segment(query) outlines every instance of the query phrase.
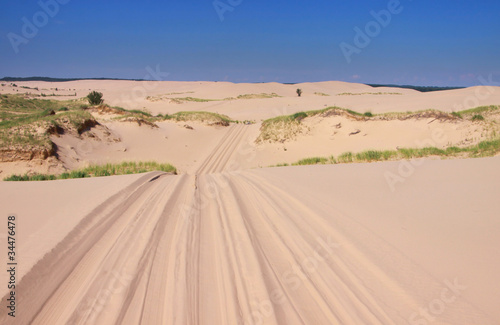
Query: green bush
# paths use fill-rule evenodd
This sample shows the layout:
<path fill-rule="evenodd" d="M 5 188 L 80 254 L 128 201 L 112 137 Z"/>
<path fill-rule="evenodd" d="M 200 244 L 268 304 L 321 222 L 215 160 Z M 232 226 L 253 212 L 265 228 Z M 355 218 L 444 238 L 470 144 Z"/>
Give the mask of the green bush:
<path fill-rule="evenodd" d="M 99 92 L 95 91 L 91 91 L 87 96 L 87 100 L 88 99 L 90 105 L 99 105 L 103 103 L 104 101 L 102 97 L 103 97 L 103 94 Z"/>
<path fill-rule="evenodd" d="M 292 119 L 297 121 L 300 122 L 300 121 L 308 116 L 307 113 L 303 112 L 299 112 L 297 113 L 296 113 L 292 115 L 291 114 Z"/>
<path fill-rule="evenodd" d="M 472 121 L 484 121 L 485 119 L 482 115 L 478 114 L 477 114 L 472 117 Z"/>

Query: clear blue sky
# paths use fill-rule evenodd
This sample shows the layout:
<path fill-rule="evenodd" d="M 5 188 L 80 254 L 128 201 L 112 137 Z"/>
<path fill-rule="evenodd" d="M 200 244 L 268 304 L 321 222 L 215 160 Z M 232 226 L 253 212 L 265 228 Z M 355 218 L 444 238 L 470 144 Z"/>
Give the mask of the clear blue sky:
<path fill-rule="evenodd" d="M 448 86 L 467 86 L 479 84 L 478 77 L 488 78 L 492 73 L 493 80 L 500 82 L 500 0 L 402 0 L 385 27 L 376 22 L 370 11 L 381 12 L 397 0 L 352 0 L 302 1 L 224 0 L 218 1 L 233 9 L 221 13 L 216 11 L 213 0 L 147 0 L 141 1 L 119 0 L 60 0 L 58 11 L 52 17 L 44 13 L 37 1 L 4 1 L 0 13 L 0 76 L 20 76 L 144 78 L 147 74 L 146 67 L 159 68 L 164 73 L 169 73 L 167 80 L 203 80 L 243 82 L 298 82 L 336 80 L 370 83 L 387 83 Z M 357 53 L 350 53 L 348 63 L 340 45 L 355 46 L 355 27 L 365 30 L 366 25 L 371 27 L 368 45 L 358 42 Z M 37 32 L 25 27 L 26 21 L 40 25 Z M 45 4 L 57 0 L 40 0 Z"/>

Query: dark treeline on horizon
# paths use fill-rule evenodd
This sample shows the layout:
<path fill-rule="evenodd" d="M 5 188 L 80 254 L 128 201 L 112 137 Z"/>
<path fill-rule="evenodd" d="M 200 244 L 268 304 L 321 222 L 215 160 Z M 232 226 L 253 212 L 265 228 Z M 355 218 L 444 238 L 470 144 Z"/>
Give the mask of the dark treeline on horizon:
<path fill-rule="evenodd" d="M 416 91 L 424 92 L 441 91 L 446 90 L 463 89 L 467 87 L 448 87 L 428 86 L 421 86 L 405 85 L 385 84 L 366 84 L 372 87 L 378 88 L 379 87 L 383 87 L 400 88 L 418 90 Z"/>

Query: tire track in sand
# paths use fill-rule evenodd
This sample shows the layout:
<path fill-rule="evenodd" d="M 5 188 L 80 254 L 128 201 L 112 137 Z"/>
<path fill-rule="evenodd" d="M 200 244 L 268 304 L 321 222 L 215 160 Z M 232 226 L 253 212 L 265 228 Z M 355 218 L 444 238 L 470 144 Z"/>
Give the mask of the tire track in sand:
<path fill-rule="evenodd" d="M 408 324 L 408 315 L 429 303 L 422 291 L 439 291 L 442 285 L 381 238 L 351 221 L 334 207 L 303 195 L 297 196 L 250 171 L 229 172 L 239 167 L 232 163 L 248 132 L 245 125 L 231 125 L 226 135 L 200 165 L 195 175 L 166 175 L 162 173 L 148 173 L 97 207 L 81 221 L 73 231 L 23 277 L 18 287 L 18 316 L 15 324 L 318 324 Z M 446 308 L 463 324 L 486 323 L 482 315 L 462 311 L 476 310 L 461 300 Z M 4 314 L 0 324 L 10 324 Z M 422 283 L 422 290 L 414 283 Z"/>
<path fill-rule="evenodd" d="M 233 124 L 224 137 L 199 167 L 196 173 L 198 175 L 216 173 L 227 171 L 227 168 L 232 156 L 236 153 L 238 148 L 245 139 L 245 136 L 249 128 L 247 126 L 240 124 Z"/>

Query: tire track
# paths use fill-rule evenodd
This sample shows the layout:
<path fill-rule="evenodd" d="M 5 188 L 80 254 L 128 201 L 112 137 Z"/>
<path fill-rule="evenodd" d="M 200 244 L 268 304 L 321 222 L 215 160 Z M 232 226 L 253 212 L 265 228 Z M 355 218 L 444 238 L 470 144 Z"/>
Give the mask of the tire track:
<path fill-rule="evenodd" d="M 222 139 L 212 152 L 205 160 L 198 169 L 196 173 L 198 175 L 214 173 L 219 173 L 225 170 L 233 155 L 244 139 L 248 129 L 245 125 L 239 124 L 233 124 L 228 131 L 227 135 Z"/>
<path fill-rule="evenodd" d="M 212 258 L 212 264 L 205 264 L 204 274 L 206 287 L 203 282 L 201 289 L 205 296 L 209 295 L 214 298 L 200 301 L 201 324 L 247 324 L 257 303 L 264 300 L 270 300 L 269 292 L 262 278 L 262 273 L 253 244 L 241 214 L 240 205 L 237 198 L 231 191 L 224 191 L 214 198 L 214 202 L 206 210 L 202 211 L 202 223 L 204 242 L 208 244 L 203 246 L 203 254 L 206 260 Z M 208 175 L 200 177 L 200 186 L 201 190 L 213 184 L 219 188 L 225 188 L 226 186 L 218 175 Z M 271 316 L 264 324 L 276 324 L 277 320 Z M 213 293 L 215 281 L 216 294 Z M 247 320 L 241 317 L 247 315 Z"/>
<path fill-rule="evenodd" d="M 112 291 L 106 287 L 117 276 L 111 272 L 119 269 L 123 276 L 135 273 L 142 256 L 150 250 L 158 248 L 160 236 L 156 235 L 169 216 L 163 213 L 163 207 L 173 203 L 177 189 L 185 183 L 186 177 L 159 179 L 149 185 L 146 190 L 132 198 L 129 205 L 113 210 L 109 217 L 114 221 L 99 238 L 94 232 L 89 235 L 96 241 L 93 246 L 89 248 L 68 277 L 59 287 L 49 300 L 44 304 L 43 309 L 34 319 L 33 324 L 43 324 L 65 322 L 67 318 L 73 323 L 114 323 L 115 317 L 119 316 L 119 312 L 114 308 L 123 304 L 121 292 Z M 79 288 L 79 295 L 75 295 L 73 291 L 76 284 Z M 128 283 L 121 283 L 125 288 Z M 108 217 L 100 215 L 100 219 Z"/>
<path fill-rule="evenodd" d="M 264 259 L 269 262 L 274 274 L 278 274 L 274 287 L 282 288 L 289 299 L 288 303 L 293 306 L 305 323 L 332 324 L 352 324 L 359 323 L 382 324 L 392 324 L 391 320 L 377 304 L 367 309 L 366 300 L 374 301 L 373 297 L 364 292 L 368 296 L 361 299 L 351 291 L 351 287 L 354 283 L 344 284 L 345 280 L 334 270 L 326 262 L 333 259 L 338 263 L 339 257 L 335 251 L 328 252 L 336 256 L 321 256 L 317 250 L 318 239 L 326 238 L 326 233 L 335 237 L 333 241 L 343 243 L 342 250 L 346 241 L 336 235 L 334 231 L 321 231 L 311 229 L 309 225 L 312 221 L 304 222 L 304 216 L 314 218 L 310 211 L 306 212 L 293 201 L 279 202 L 284 199 L 278 196 L 275 191 L 265 191 L 249 180 L 242 181 L 238 180 L 232 183 L 238 183 L 236 191 L 247 197 L 249 205 L 254 207 L 252 212 L 248 214 L 247 222 L 254 225 L 254 229 L 260 229 L 257 234 L 266 233 L 266 239 L 261 234 L 259 243 L 262 247 L 261 252 L 266 255 Z M 300 311 L 305 304 L 316 310 L 312 313 L 305 313 Z M 284 267 L 282 263 L 277 263 L 280 259 L 293 265 Z M 316 257 L 316 264 L 307 265 L 312 259 Z M 297 223 L 294 217 L 299 217 L 302 222 Z M 347 306 L 344 297 L 349 297 Z M 306 319 L 313 314 L 315 319 Z M 294 274 L 292 282 L 290 279 L 290 274 Z M 323 259 L 326 263 L 319 263 Z"/>
<path fill-rule="evenodd" d="M 429 303 L 428 292 L 438 292 L 442 285 L 397 249 L 335 209 L 335 202 L 322 202 L 304 194 L 291 194 L 290 190 L 250 171 L 231 173 L 236 153 L 246 136 L 248 128 L 243 125 L 231 125 L 225 136 L 202 163 L 194 175 L 167 176 L 163 173 L 148 173 L 97 207 L 83 219 L 73 231 L 23 277 L 18 287 L 18 308 L 22 311 L 16 319 L 16 324 L 246 324 L 408 324 L 408 315 Z M 464 324 L 483 323 L 484 318 L 471 312 L 477 310 L 460 300 L 448 307 Z M 10 324 L 4 314 L 0 324 Z"/>

